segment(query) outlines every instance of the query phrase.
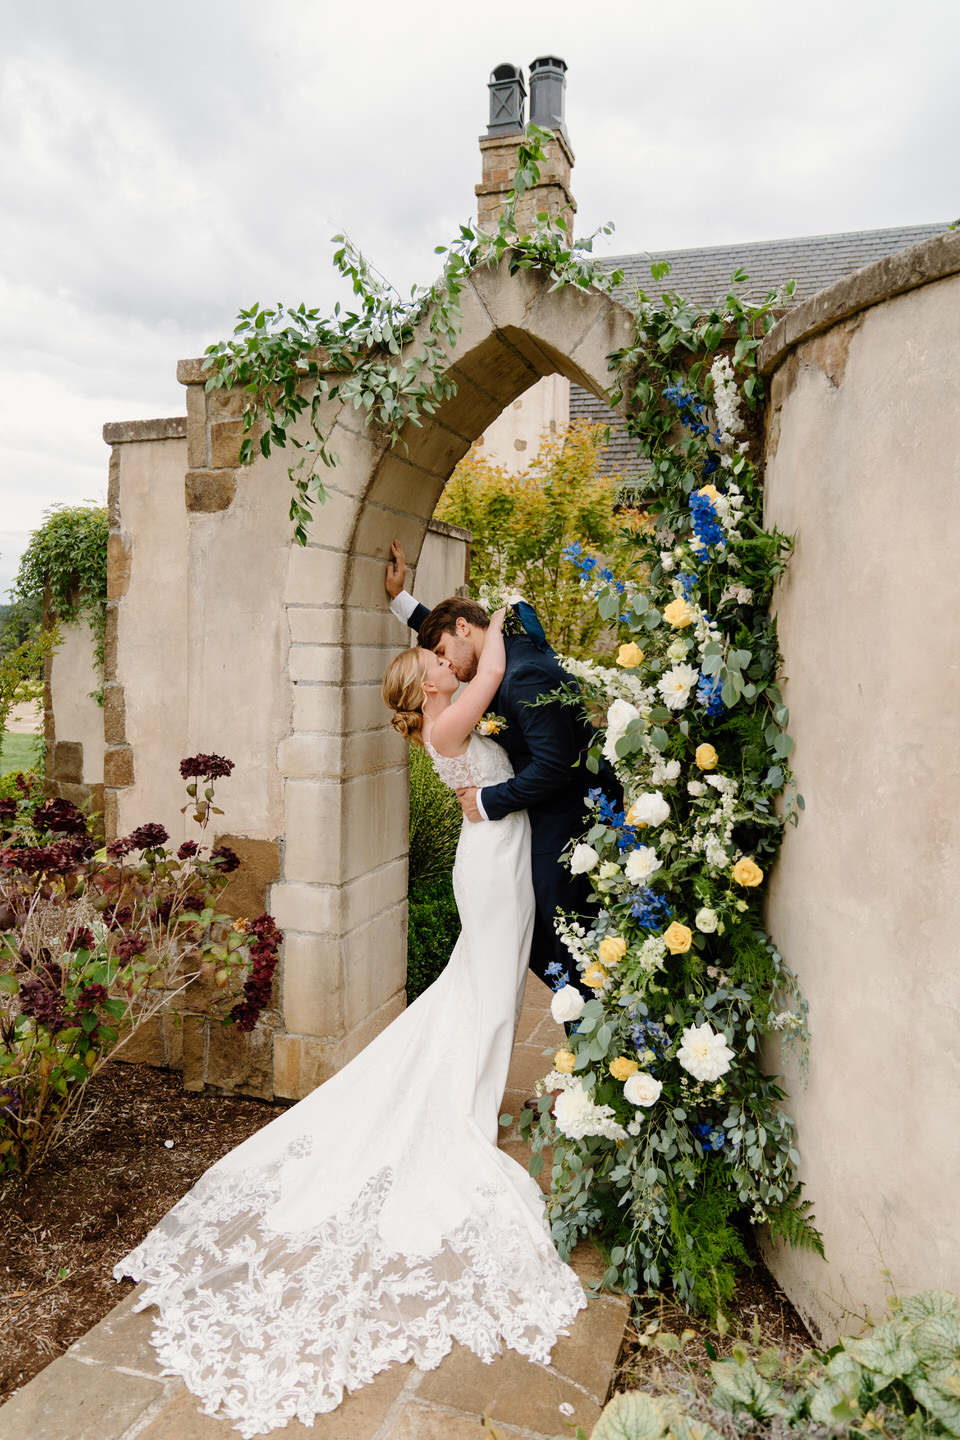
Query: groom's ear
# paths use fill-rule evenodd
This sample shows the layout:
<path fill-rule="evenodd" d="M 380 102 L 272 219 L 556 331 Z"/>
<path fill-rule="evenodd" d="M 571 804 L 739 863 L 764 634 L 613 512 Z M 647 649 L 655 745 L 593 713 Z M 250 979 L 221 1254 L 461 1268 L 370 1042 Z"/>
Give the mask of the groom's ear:
<path fill-rule="evenodd" d="M 455 633 L 462 638 L 469 638 L 471 627 L 469 623 L 463 616 L 456 618 L 455 625 Z"/>

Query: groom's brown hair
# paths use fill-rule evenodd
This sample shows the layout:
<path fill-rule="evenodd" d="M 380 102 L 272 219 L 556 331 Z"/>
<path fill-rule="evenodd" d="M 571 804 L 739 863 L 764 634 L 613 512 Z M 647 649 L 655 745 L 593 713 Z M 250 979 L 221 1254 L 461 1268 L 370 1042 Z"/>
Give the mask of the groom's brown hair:
<path fill-rule="evenodd" d="M 456 620 L 462 619 L 485 630 L 489 625 L 489 616 L 482 606 L 468 598 L 455 596 L 442 601 L 430 611 L 419 630 L 419 643 L 422 648 L 434 650 L 442 634 L 456 634 Z"/>

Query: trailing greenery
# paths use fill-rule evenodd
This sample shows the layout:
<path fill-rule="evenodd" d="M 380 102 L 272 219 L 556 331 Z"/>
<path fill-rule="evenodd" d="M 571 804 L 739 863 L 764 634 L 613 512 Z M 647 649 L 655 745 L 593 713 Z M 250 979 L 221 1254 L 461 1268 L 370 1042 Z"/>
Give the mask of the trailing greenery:
<path fill-rule="evenodd" d="M 44 595 L 48 595 L 53 618 L 63 624 L 84 620 L 89 624 L 95 643 L 95 661 L 102 678 L 107 598 L 107 556 L 108 520 L 106 507 L 92 504 L 75 506 L 55 506 L 46 511 L 43 524 L 33 533 L 22 557 L 12 589 L 15 615 L 41 614 Z M 103 704 L 102 680 L 93 697 Z"/>
<path fill-rule="evenodd" d="M 848 1440 L 869 1436 L 876 1440 L 922 1440 L 926 1437 L 960 1436 L 960 1306 L 955 1296 L 938 1290 L 891 1300 L 891 1316 L 861 1336 L 845 1336 L 827 1352 L 809 1350 L 793 1361 L 775 1347 L 759 1348 L 759 1335 L 733 1343 L 730 1358 L 719 1359 L 708 1341 L 709 1369 L 700 1362 L 699 1343 L 691 1330 L 679 1336 L 650 1325 L 642 1342 L 670 1365 L 671 1388 L 661 1385 L 655 1395 L 639 1389 L 613 1396 L 592 1431 L 590 1440 L 728 1440 L 748 1434 L 755 1440 L 828 1440 Z M 578 1425 L 573 1440 L 587 1440 L 586 1432 Z M 495 1438 L 497 1429 L 488 1423 L 487 1429 Z"/>
<path fill-rule="evenodd" d="M 249 398 L 243 417 L 246 434 L 239 453 L 243 462 L 288 446 L 299 456 L 288 472 L 295 489 L 289 508 L 298 541 L 305 545 L 314 504 L 326 498 L 320 466 L 333 467 L 338 459 L 328 447 L 327 425 L 333 402 L 346 401 L 396 444 L 406 424 L 418 425 L 456 391 L 456 380 L 449 372 L 449 350 L 456 345 L 461 325 L 459 297 L 470 272 L 480 264 L 506 264 L 511 274 L 525 268 L 547 269 L 555 284 L 610 290 L 623 279 L 621 272 L 602 272 L 590 256 L 594 236 L 574 240 L 563 217 L 538 216 L 531 234 L 518 234 L 515 207 L 524 193 L 538 182 L 547 132 L 528 125 L 525 142 L 519 146 L 513 191 L 493 232 L 464 223 L 456 240 L 434 252 L 443 258 L 441 276 L 431 285 L 412 289 L 408 300 L 383 279 L 344 235 L 335 236 L 334 264 L 357 296 L 357 309 L 342 310 L 338 302 L 331 317 L 323 317 L 316 308 L 254 305 L 240 312 L 232 339 L 207 347 L 208 391 L 223 387 L 244 389 Z M 304 441 L 293 430 L 303 416 L 310 422 L 311 438 Z M 594 234 L 610 233 L 609 224 Z"/>
<path fill-rule="evenodd" d="M 594 603 L 583 593 L 577 568 L 564 552 L 575 539 L 600 551 L 613 569 L 632 557 L 631 532 L 638 522 L 634 513 L 619 508 L 620 486 L 616 478 L 599 473 L 605 439 L 604 426 L 581 424 L 571 426 L 564 434 L 545 438 L 531 467 L 516 474 L 485 460 L 473 449 L 455 468 L 437 506 L 436 517 L 472 531 L 470 558 L 471 592 L 485 604 L 489 595 L 517 590 L 533 606 L 554 647 L 577 656 L 594 653 L 606 626 Z"/>

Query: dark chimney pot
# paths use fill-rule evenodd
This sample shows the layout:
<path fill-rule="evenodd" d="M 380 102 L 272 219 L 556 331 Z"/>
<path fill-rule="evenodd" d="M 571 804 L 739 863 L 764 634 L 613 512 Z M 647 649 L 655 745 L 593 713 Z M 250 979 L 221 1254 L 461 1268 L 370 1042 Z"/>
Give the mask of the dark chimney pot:
<path fill-rule="evenodd" d="M 566 64 L 561 58 L 545 56 L 535 59 L 530 66 L 530 122 L 546 130 L 559 131 L 566 137 L 564 118 L 565 80 Z"/>
<path fill-rule="evenodd" d="M 524 105 L 526 93 L 521 69 L 511 64 L 505 63 L 497 66 L 492 73 L 489 83 L 490 99 L 489 125 L 486 132 L 490 136 L 520 132 L 524 130 Z"/>

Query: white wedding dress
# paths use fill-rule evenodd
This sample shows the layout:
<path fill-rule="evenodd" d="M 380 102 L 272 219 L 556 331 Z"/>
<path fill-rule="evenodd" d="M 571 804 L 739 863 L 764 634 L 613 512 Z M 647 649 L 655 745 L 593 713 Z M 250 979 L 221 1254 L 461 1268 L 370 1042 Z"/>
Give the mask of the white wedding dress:
<path fill-rule="evenodd" d="M 548 1235 L 540 1189 L 521 1166 L 497 1149 L 498 1117 L 524 987 L 533 913 L 528 816 L 521 812 L 496 822 L 463 825 L 452 878 L 463 929 L 449 963 L 437 981 L 345 1068 L 213 1166 L 113 1272 L 147 1284 L 137 1308 L 155 1305 L 159 1313 L 152 1339 L 166 1372 L 180 1375 L 208 1414 L 231 1420 L 246 1440 L 282 1427 L 294 1416 L 308 1425 L 391 1364 L 412 1361 L 423 1370 L 435 1368 L 457 1340 L 488 1362 L 506 1346 L 545 1364 L 559 1334 L 586 1303 L 576 1274 L 561 1262 Z M 451 786 L 498 783 L 513 774 L 506 753 L 493 741 L 474 734 L 465 755 L 453 761 L 430 752 L 441 779 Z"/>

